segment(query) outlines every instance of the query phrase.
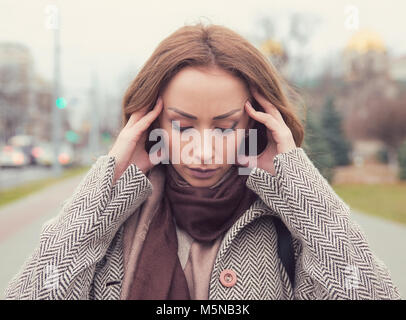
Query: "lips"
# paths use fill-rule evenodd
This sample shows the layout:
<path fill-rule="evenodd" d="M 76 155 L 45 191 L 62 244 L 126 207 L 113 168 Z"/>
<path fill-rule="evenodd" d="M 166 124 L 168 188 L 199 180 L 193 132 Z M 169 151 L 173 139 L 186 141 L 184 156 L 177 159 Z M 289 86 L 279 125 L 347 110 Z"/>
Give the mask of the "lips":
<path fill-rule="evenodd" d="M 192 168 L 188 168 L 192 176 L 196 178 L 202 179 L 206 179 L 211 177 L 215 174 L 218 169 L 210 169 Z"/>
<path fill-rule="evenodd" d="M 190 168 L 188 169 L 193 170 L 201 172 L 208 172 L 218 170 L 216 169 L 208 169 L 194 168 Z"/>

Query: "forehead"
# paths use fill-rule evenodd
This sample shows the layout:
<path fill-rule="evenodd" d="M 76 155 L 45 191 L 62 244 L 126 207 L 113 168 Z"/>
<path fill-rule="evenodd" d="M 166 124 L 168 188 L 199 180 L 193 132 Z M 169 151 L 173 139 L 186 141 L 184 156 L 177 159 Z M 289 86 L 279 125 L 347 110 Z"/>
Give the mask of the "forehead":
<path fill-rule="evenodd" d="M 248 90 L 245 84 L 242 80 L 226 71 L 218 68 L 209 68 L 185 67 L 174 76 L 168 84 L 162 96 L 164 101 L 164 109 L 171 107 L 196 115 L 206 117 L 212 117 L 237 108 L 244 109 L 244 103 L 249 96 Z"/>

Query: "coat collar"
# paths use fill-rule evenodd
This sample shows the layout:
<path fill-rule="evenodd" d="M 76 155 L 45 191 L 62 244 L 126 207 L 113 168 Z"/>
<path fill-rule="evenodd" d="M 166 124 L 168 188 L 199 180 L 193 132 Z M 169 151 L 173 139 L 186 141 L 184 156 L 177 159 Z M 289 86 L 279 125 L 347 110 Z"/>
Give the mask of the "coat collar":
<path fill-rule="evenodd" d="M 225 234 L 219 249 L 216 260 L 221 259 L 224 254 L 227 250 L 231 244 L 233 240 L 244 227 L 252 222 L 257 219 L 267 215 L 276 215 L 262 200 L 258 195 L 257 200 L 244 212 L 234 223 Z M 155 190 L 163 190 L 166 178 L 165 173 L 165 169 L 162 165 L 158 165 L 153 168 L 147 175 L 153 185 Z M 251 171 L 246 184 L 247 188 L 249 188 L 248 180 L 253 180 L 252 177 L 255 171 Z"/>

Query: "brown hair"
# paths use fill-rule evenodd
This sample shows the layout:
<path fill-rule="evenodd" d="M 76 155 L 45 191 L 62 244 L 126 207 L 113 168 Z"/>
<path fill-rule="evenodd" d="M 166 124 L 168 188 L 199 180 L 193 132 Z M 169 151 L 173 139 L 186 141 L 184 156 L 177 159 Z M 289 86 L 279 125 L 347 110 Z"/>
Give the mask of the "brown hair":
<path fill-rule="evenodd" d="M 186 25 L 180 28 L 159 43 L 157 47 L 141 69 L 128 88 L 123 99 L 122 112 L 123 127 L 127 122 L 131 113 L 145 106 L 149 106 L 149 110 L 153 108 L 158 97 L 174 75 L 186 66 L 217 66 L 230 72 L 244 81 L 247 87 L 254 87 L 268 99 L 281 113 L 285 122 L 292 132 L 296 145 L 301 147 L 304 136 L 304 128 L 295 112 L 291 99 L 285 91 L 295 95 L 296 93 L 285 81 L 280 75 L 267 57 L 262 54 L 256 47 L 240 35 L 224 26 L 212 24 L 205 26 L 200 22 L 193 25 Z M 266 145 L 266 128 L 257 121 L 255 126 L 258 130 L 258 150 L 260 153 Z M 265 111 L 251 95 L 250 100 L 256 110 Z"/>

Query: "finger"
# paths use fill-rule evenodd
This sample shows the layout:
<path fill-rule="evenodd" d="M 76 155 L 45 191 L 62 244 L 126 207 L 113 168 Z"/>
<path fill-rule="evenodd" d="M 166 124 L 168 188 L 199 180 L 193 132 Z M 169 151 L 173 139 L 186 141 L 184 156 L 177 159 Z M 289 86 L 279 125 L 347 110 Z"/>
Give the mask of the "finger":
<path fill-rule="evenodd" d="M 251 91 L 254 97 L 258 102 L 264 109 L 267 113 L 269 113 L 274 116 L 274 117 L 280 121 L 284 121 L 283 120 L 282 116 L 279 110 L 267 99 L 255 89 L 251 89 L 253 90 Z"/>
<path fill-rule="evenodd" d="M 142 108 L 132 113 L 130 120 L 128 122 L 128 126 L 130 127 L 134 125 L 135 124 L 140 123 L 143 118 L 144 117 L 149 114 L 148 113 L 145 106 Z M 158 99 L 158 100 L 154 107 L 149 113 L 151 113 L 155 114 L 154 110 L 155 111 L 161 107 L 162 102 L 163 101 Z"/>
<path fill-rule="evenodd" d="M 133 125 L 142 119 L 147 113 L 147 108 L 148 107 L 144 106 L 131 114 L 130 118 L 127 124 L 129 125 L 127 126 L 131 126 Z M 162 106 L 162 99 L 163 98 L 159 97 L 152 111 L 160 107 L 161 104 Z"/>
<path fill-rule="evenodd" d="M 132 126 L 142 119 L 142 117 L 146 114 L 148 110 L 146 106 L 143 107 L 133 112 L 130 117 L 127 123 L 127 127 L 131 127 Z"/>
<path fill-rule="evenodd" d="M 163 104 L 162 99 L 158 99 L 158 100 L 154 108 L 141 118 L 136 124 L 136 130 L 139 130 L 144 131 L 148 129 L 152 123 L 158 116 L 162 110 L 163 106 Z"/>
<path fill-rule="evenodd" d="M 245 104 L 247 112 L 249 116 L 258 121 L 264 124 L 269 130 L 273 131 L 277 129 L 279 125 L 278 121 L 271 115 L 260 111 L 256 111 L 249 102 L 248 100 L 246 104 Z"/>
<path fill-rule="evenodd" d="M 127 122 L 126 126 L 129 127 L 130 127 L 137 122 L 142 118 L 142 114 L 139 109 L 136 111 L 132 112 L 128 121 Z"/>

